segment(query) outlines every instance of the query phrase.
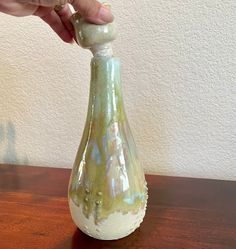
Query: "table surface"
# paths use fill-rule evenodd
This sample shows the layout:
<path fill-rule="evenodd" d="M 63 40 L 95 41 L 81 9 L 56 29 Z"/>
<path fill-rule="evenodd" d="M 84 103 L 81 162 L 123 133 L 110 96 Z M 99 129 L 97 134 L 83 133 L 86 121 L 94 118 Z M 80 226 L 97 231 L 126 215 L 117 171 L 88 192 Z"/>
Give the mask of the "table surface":
<path fill-rule="evenodd" d="M 86 236 L 76 228 L 71 219 L 67 201 L 67 187 L 70 173 L 69 169 L 60 169 L 39 167 L 4 165 L 0 165 L 0 249 L 111 249 L 228 249 L 236 249 L 236 181 L 227 181 L 147 175 L 146 177 L 149 189 L 149 196 L 147 213 L 141 227 L 128 237 L 115 241 L 100 241 Z"/>

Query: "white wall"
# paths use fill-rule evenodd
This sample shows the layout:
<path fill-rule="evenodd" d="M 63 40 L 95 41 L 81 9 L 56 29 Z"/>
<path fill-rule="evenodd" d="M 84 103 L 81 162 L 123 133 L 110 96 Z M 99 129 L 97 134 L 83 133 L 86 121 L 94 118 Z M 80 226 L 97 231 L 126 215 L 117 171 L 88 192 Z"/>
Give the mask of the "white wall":
<path fill-rule="evenodd" d="M 140 153 L 140 157 L 147 172 L 169 175 L 230 179 L 236 180 L 236 17 L 236 0 L 201 0 L 193 1 L 187 0 L 117 1 L 113 0 L 112 4 L 120 34 L 114 45 L 115 54 L 122 59 L 123 67 L 123 88 L 127 112 Z M 85 120 L 88 98 L 90 53 L 74 45 L 63 44 L 47 25 L 36 17 L 16 18 L 0 13 L 0 162 L 63 167 L 71 167 L 81 136 Z"/>

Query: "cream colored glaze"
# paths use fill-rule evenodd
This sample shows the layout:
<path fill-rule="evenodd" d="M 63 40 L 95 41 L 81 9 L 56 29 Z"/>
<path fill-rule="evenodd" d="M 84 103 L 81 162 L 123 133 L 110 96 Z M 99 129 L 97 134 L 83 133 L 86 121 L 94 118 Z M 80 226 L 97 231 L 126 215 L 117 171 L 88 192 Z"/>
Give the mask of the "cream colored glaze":
<path fill-rule="evenodd" d="M 95 220 L 93 215 L 90 215 L 89 218 L 86 218 L 81 207 L 74 204 L 74 202 L 69 198 L 69 204 L 72 218 L 77 227 L 86 234 L 94 238 L 102 240 L 113 240 L 122 238 L 127 236 L 133 232 L 133 231 L 139 227 L 144 218 L 145 212 L 146 207 L 140 208 L 138 212 L 134 214 L 134 213 L 130 212 L 123 214 L 120 212 L 115 212 L 109 215 L 106 219 L 101 221 L 97 224 L 95 224 Z"/>

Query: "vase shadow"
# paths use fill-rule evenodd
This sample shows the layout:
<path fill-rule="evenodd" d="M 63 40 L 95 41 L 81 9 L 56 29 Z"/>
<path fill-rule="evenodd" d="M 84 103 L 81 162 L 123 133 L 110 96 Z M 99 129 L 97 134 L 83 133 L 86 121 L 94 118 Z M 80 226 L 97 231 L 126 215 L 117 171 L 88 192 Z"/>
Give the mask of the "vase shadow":
<path fill-rule="evenodd" d="M 17 133 L 16 124 L 13 120 L 20 114 L 22 118 L 27 111 L 25 102 L 19 100 L 21 97 L 21 92 L 24 93 L 24 89 L 19 86 L 21 86 L 21 82 L 24 78 L 24 74 L 20 72 L 18 67 L 3 57 L 0 56 L 0 75 L 2 76 L 0 79 L 0 94 L 1 98 L 0 105 L 0 163 L 9 164 L 23 164 L 27 165 L 29 162 L 26 154 L 22 156 L 17 154 L 17 149 L 16 145 Z M 23 91 L 19 91 L 20 88 Z"/>

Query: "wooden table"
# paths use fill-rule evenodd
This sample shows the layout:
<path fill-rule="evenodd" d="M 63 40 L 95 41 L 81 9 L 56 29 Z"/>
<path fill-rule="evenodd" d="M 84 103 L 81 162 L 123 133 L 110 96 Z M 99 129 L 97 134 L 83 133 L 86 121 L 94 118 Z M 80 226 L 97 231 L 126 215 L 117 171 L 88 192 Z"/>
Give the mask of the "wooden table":
<path fill-rule="evenodd" d="M 149 188 L 149 203 L 146 216 L 140 228 L 133 234 L 123 239 L 116 241 L 101 241 L 90 238 L 77 230 L 70 217 L 67 201 L 67 188 L 70 170 L 38 167 L 4 165 L 0 165 L 0 249 L 112 249 L 236 249 L 236 182 L 188 178 L 157 176 L 147 176 Z"/>

